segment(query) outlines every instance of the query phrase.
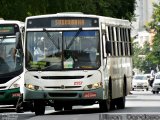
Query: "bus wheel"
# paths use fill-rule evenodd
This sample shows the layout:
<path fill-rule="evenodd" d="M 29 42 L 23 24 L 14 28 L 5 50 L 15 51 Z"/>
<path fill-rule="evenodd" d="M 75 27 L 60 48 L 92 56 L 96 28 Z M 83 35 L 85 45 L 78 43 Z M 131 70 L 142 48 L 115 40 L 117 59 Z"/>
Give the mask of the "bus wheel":
<path fill-rule="evenodd" d="M 45 102 L 41 100 L 36 100 L 35 99 L 34 104 L 35 115 L 44 115 L 45 111 Z"/>
<path fill-rule="evenodd" d="M 127 93 L 126 90 L 127 86 L 126 88 L 126 79 L 124 79 L 123 90 L 123 96 L 122 97 L 117 99 L 117 104 L 116 104 L 118 109 L 124 109 L 125 107 L 125 97 Z"/>
<path fill-rule="evenodd" d="M 56 111 L 62 111 L 63 107 L 62 105 L 54 105 L 55 112 Z"/>
<path fill-rule="evenodd" d="M 72 105 L 65 105 L 64 108 L 64 110 L 72 110 Z"/>
<path fill-rule="evenodd" d="M 109 90 L 108 91 L 108 99 L 100 101 L 99 104 L 100 110 L 107 112 L 110 110 L 111 104 L 111 96 Z"/>
<path fill-rule="evenodd" d="M 101 111 L 108 112 L 110 109 L 110 102 L 109 104 L 108 100 L 103 100 L 99 102 L 99 106 Z"/>
<path fill-rule="evenodd" d="M 117 99 L 117 109 L 124 109 L 125 107 L 125 96 L 122 97 Z"/>

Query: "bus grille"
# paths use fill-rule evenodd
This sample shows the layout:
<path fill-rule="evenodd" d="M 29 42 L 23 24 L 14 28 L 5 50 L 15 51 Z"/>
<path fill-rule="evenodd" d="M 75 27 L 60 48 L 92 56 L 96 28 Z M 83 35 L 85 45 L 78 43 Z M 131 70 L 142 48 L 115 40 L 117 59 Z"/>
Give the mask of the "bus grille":
<path fill-rule="evenodd" d="M 0 89 L 4 89 L 8 86 L 0 86 Z"/>
<path fill-rule="evenodd" d="M 76 97 L 77 95 L 77 93 L 49 93 L 49 96 L 54 97 Z"/>
<path fill-rule="evenodd" d="M 56 89 L 60 89 L 71 88 L 80 88 L 82 86 L 48 86 L 44 88 Z"/>
<path fill-rule="evenodd" d="M 85 77 L 83 76 L 43 76 L 40 78 L 45 79 L 54 79 L 52 80 L 57 79 L 81 79 Z"/>

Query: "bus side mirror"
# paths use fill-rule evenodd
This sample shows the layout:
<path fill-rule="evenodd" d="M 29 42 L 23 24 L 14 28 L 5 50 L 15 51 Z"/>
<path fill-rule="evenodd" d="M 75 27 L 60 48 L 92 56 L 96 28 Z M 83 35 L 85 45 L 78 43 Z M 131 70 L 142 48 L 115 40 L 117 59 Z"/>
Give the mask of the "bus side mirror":
<path fill-rule="evenodd" d="M 17 32 L 16 35 L 16 49 L 22 49 L 22 43 L 21 36 L 20 32 Z"/>
<path fill-rule="evenodd" d="M 110 53 L 110 55 L 112 51 L 111 46 L 111 42 L 110 41 L 106 41 L 106 53 Z"/>

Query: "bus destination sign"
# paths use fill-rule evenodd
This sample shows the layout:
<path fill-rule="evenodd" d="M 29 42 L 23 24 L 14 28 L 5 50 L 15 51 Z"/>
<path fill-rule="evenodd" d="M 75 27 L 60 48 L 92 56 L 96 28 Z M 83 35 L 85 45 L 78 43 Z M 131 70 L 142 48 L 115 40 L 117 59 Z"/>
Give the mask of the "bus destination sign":
<path fill-rule="evenodd" d="M 64 26 L 68 25 L 79 26 L 84 26 L 85 25 L 85 21 L 81 19 L 74 19 L 76 20 L 68 19 L 58 19 L 60 20 L 55 20 L 51 21 L 53 22 L 54 25 L 55 23 L 55 26 Z"/>
<path fill-rule="evenodd" d="M 10 33 L 14 32 L 14 28 L 12 27 L 0 27 L 0 33 L 5 34 L 6 33 Z"/>
<path fill-rule="evenodd" d="M 7 24 L 1 24 L 0 27 L 0 36 L 3 35 L 3 36 L 6 35 L 15 35 L 17 31 L 18 33 L 19 29 L 17 25 Z"/>
<path fill-rule="evenodd" d="M 51 21 L 51 26 L 54 27 L 62 27 L 66 28 L 67 27 L 98 27 L 98 19 L 92 18 L 56 18 Z"/>
<path fill-rule="evenodd" d="M 43 18 L 29 19 L 27 23 L 27 28 L 69 28 L 84 27 L 98 27 L 99 25 L 99 23 L 98 18 L 81 17 L 80 17 L 46 17 L 48 18 Z"/>

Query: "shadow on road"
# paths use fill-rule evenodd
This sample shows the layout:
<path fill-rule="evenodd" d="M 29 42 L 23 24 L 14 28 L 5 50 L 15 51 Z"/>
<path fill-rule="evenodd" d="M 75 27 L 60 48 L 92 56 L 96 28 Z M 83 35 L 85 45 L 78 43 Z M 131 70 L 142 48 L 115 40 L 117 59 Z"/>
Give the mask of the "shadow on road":
<path fill-rule="evenodd" d="M 68 111 L 63 111 L 55 112 L 47 114 L 45 115 L 67 115 L 80 114 L 93 114 L 98 113 L 96 114 L 102 113 L 106 113 L 102 111 L 98 108 L 84 108 L 82 109 L 75 109 Z M 113 111 L 115 110 L 110 110 Z"/>

